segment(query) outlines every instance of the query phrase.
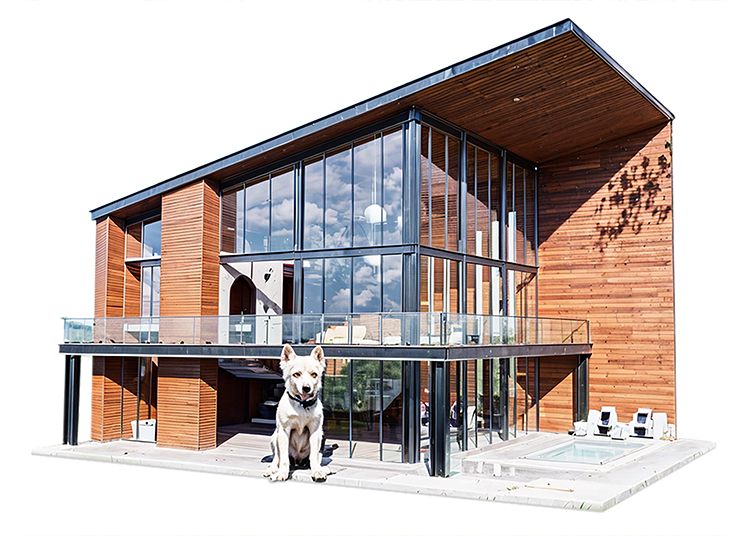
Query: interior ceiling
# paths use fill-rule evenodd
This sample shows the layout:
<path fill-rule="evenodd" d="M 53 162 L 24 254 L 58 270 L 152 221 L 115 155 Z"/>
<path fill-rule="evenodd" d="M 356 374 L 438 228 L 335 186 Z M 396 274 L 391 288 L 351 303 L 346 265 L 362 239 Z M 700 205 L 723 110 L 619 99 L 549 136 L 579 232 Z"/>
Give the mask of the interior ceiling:
<path fill-rule="evenodd" d="M 557 158 L 667 122 L 671 119 L 616 69 L 573 31 L 566 31 L 456 75 L 424 84 L 414 91 L 403 91 L 403 97 L 395 98 L 387 93 L 255 146 L 150 188 L 154 194 L 179 186 L 174 180 L 196 180 L 202 177 L 220 180 L 250 171 L 311 148 L 412 107 L 418 107 L 509 150 L 525 159 L 542 165 Z M 136 200 L 123 199 L 96 210 L 120 215 L 132 215 Z M 403 88 L 396 88 L 389 94 L 397 94 Z"/>

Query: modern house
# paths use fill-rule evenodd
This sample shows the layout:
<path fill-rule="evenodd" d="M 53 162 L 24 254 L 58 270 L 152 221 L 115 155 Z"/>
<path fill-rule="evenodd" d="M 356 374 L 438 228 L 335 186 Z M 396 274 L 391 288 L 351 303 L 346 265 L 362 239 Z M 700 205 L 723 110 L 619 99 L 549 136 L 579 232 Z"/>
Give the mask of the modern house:
<path fill-rule="evenodd" d="M 566 432 L 593 407 L 616 406 L 621 415 L 652 407 L 675 422 L 675 375 L 672 231 L 671 113 L 569 19 L 92 210 L 96 231 L 95 307 L 92 319 L 66 319 L 61 353 L 66 356 L 65 443 L 77 444 L 81 355 L 92 355 L 92 440 L 134 439 L 174 448 L 215 449 L 220 428 L 245 423 L 249 433 L 272 425 L 275 400 L 281 395 L 278 356 L 287 341 L 302 355 L 322 343 L 328 361 L 323 392 L 327 440 L 340 444 L 338 455 L 429 465 L 431 475 L 449 475 L 451 452 L 473 449 L 535 430 Z"/>

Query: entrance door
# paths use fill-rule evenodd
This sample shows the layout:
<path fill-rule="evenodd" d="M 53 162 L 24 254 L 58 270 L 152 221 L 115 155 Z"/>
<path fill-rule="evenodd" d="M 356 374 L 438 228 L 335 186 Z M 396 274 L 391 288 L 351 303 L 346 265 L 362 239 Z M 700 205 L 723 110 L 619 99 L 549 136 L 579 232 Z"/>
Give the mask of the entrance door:
<path fill-rule="evenodd" d="M 229 310 L 230 317 L 229 324 L 229 342 L 233 344 L 242 343 L 254 343 L 255 318 L 250 318 L 246 319 L 244 315 L 255 315 L 256 311 L 256 287 L 248 278 L 241 276 L 235 280 L 230 289 Z"/>
<path fill-rule="evenodd" d="M 250 280 L 242 275 L 235 280 L 230 289 L 230 301 L 229 314 L 233 316 L 236 315 L 254 315 L 256 312 L 256 287 Z"/>

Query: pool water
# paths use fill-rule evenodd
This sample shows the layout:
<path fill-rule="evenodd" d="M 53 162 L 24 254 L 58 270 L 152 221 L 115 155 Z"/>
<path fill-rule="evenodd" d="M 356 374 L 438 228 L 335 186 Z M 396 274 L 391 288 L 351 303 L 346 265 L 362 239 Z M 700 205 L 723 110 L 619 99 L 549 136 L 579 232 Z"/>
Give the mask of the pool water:
<path fill-rule="evenodd" d="M 525 456 L 528 459 L 589 464 L 601 465 L 643 447 L 643 444 L 627 442 L 574 440 L 565 444 Z"/>

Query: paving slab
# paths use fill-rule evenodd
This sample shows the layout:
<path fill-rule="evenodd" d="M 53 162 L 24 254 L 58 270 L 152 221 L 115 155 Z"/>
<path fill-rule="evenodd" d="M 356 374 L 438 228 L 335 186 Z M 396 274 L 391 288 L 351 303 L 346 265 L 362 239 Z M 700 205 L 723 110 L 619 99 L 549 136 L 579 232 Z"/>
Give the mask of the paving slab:
<path fill-rule="evenodd" d="M 332 471 L 326 484 L 479 500 L 596 511 L 606 510 L 715 448 L 712 442 L 686 439 L 672 441 L 638 440 L 641 447 L 632 453 L 601 465 L 546 461 L 531 459 L 527 455 L 574 440 L 565 434 L 533 433 L 509 441 L 462 453 L 452 456 L 452 469 L 457 472 L 448 478 L 430 477 L 425 464 L 405 464 L 348 458 L 335 454 L 323 462 Z M 261 478 L 268 464 L 262 460 L 268 453 L 242 434 L 236 434 L 214 449 L 206 451 L 191 451 L 161 447 L 154 444 L 123 440 L 102 443 L 90 441 L 76 446 L 60 445 L 36 448 L 31 452 L 37 455 L 195 471 Z M 311 483 L 310 469 L 294 469 L 291 480 Z"/>

